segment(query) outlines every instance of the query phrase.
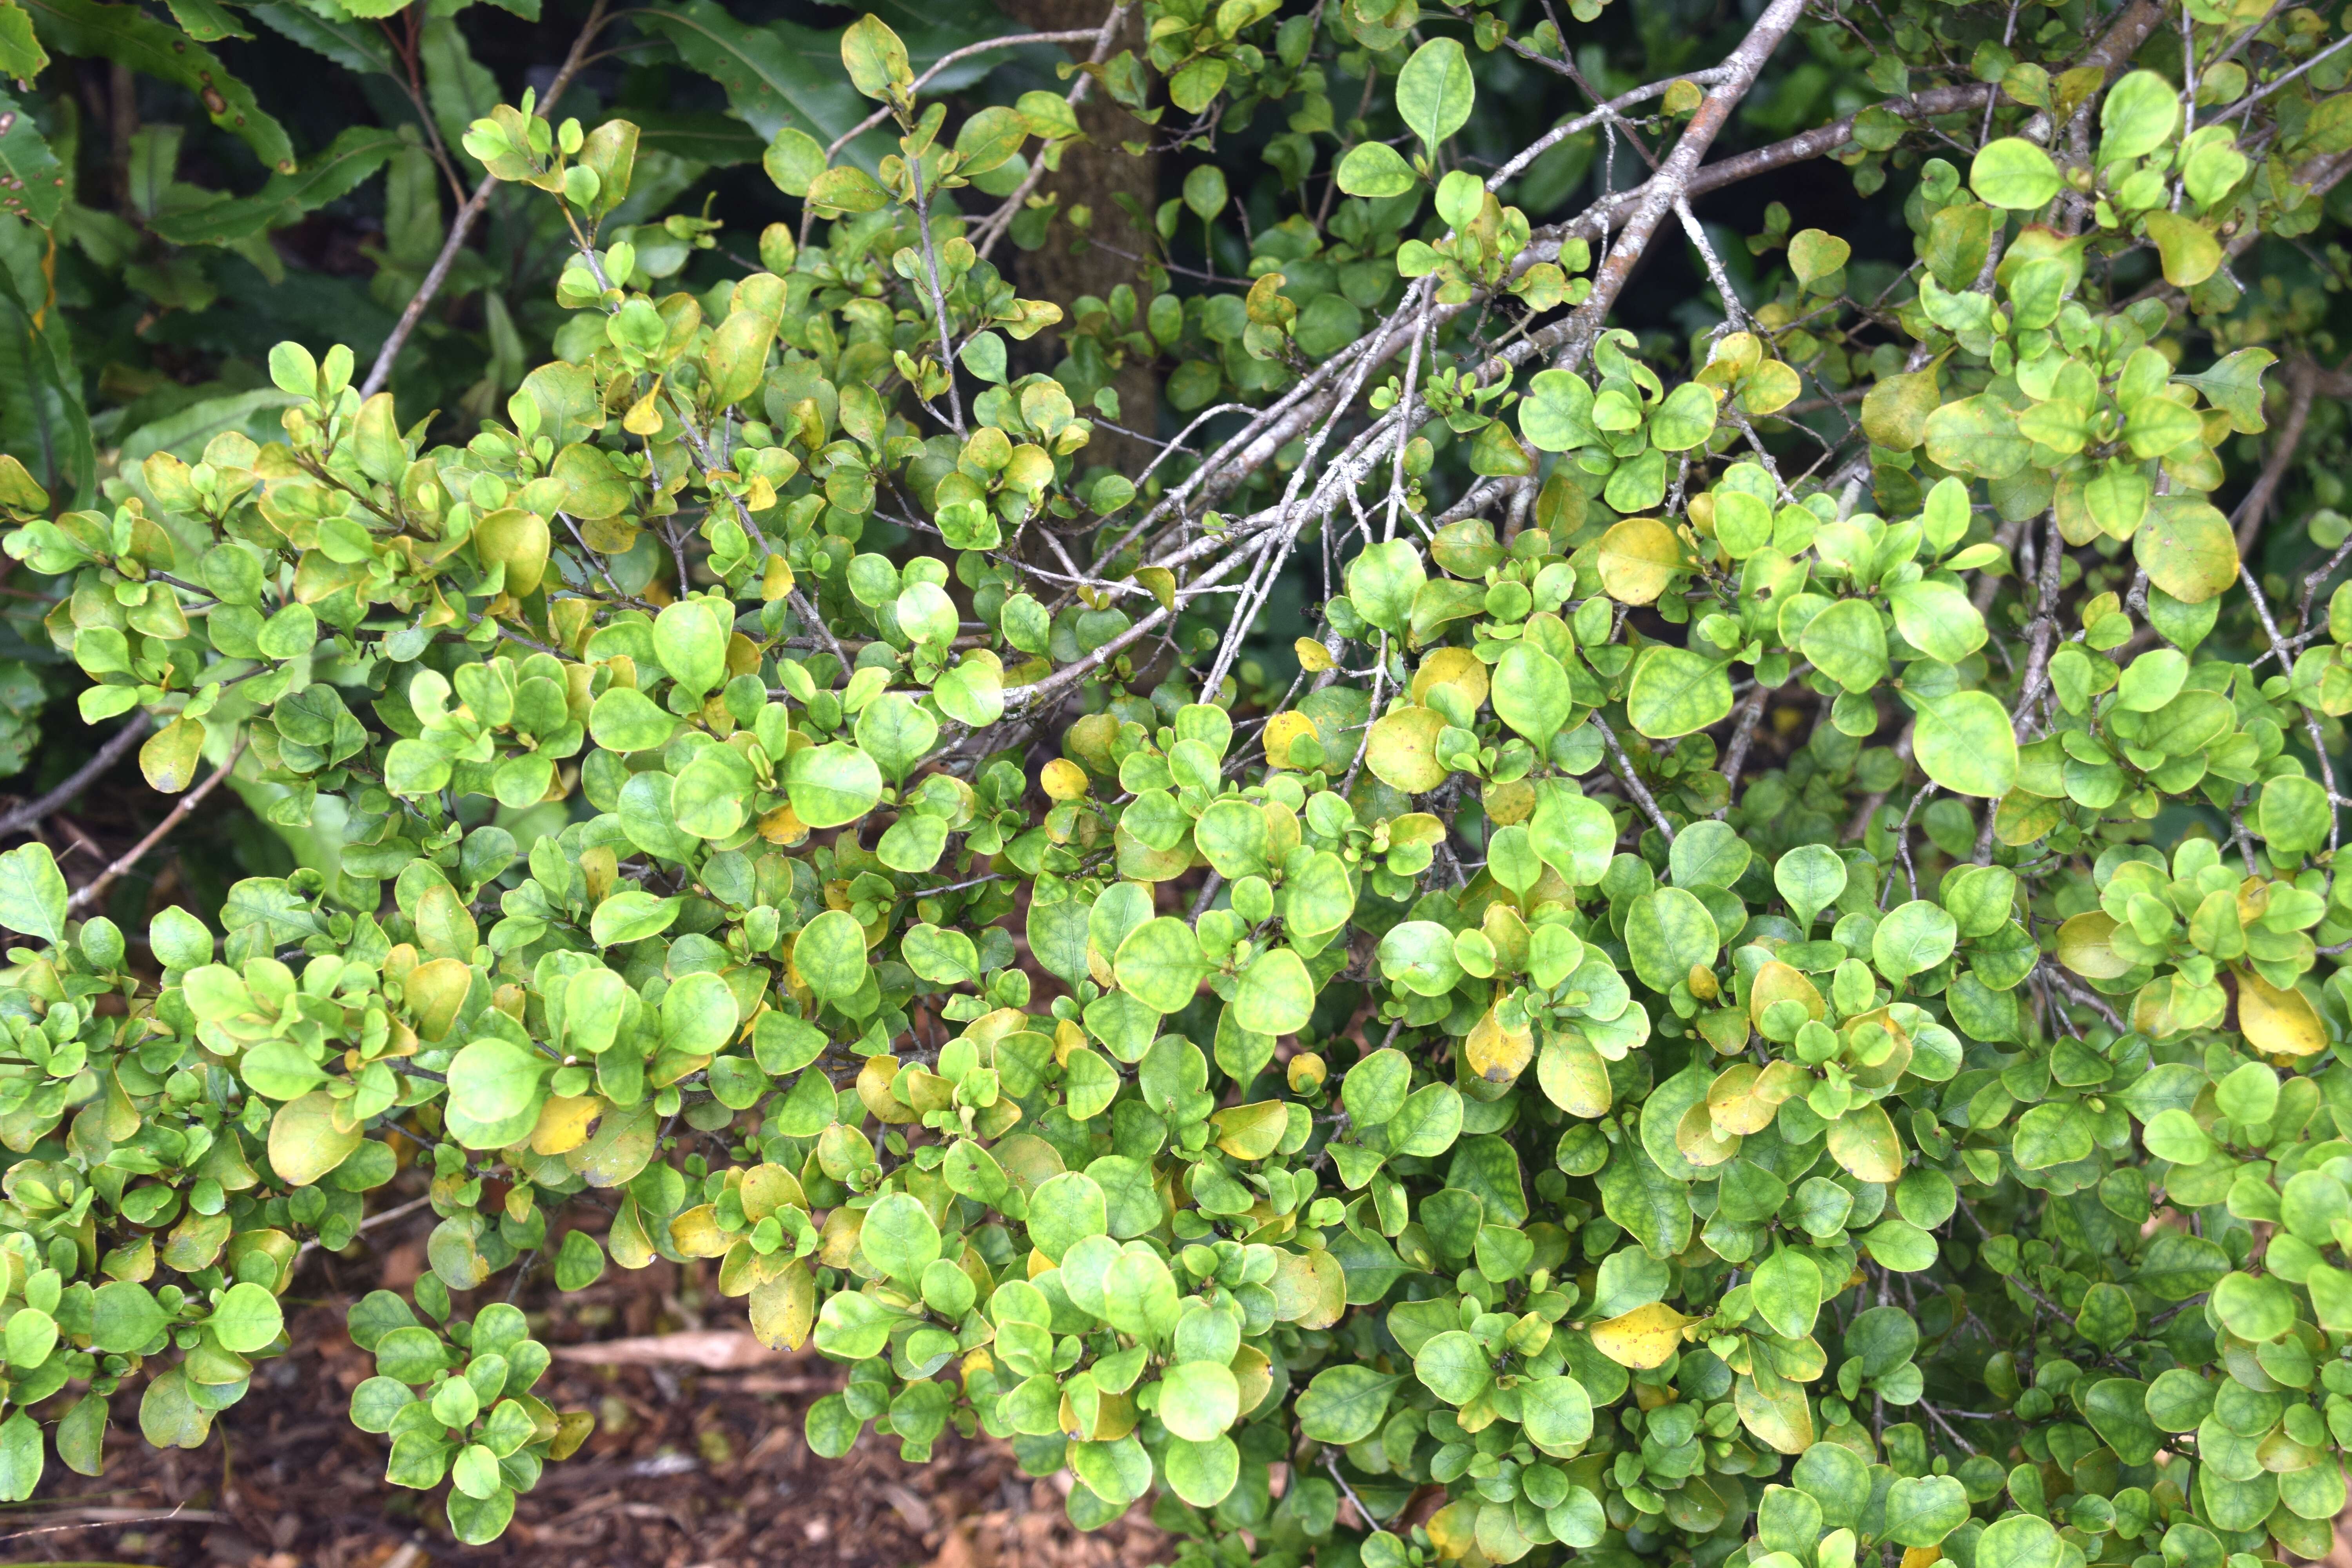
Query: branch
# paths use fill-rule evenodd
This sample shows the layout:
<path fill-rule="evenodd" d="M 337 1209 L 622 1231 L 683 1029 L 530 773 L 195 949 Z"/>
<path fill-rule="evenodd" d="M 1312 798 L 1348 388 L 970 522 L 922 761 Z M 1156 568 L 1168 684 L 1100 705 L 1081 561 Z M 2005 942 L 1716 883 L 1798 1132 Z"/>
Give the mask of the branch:
<path fill-rule="evenodd" d="M 129 851 L 108 867 L 97 879 L 74 892 L 68 902 L 68 912 L 83 909 L 94 901 L 121 876 L 129 870 L 186 817 L 231 773 L 246 749 L 247 738 L 241 734 L 229 754 L 211 776 L 181 797 L 168 815 Z"/>
<path fill-rule="evenodd" d="M 152 721 L 144 711 L 134 714 L 89 761 L 51 791 L 0 816 L 0 836 L 11 835 L 30 826 L 78 796 L 89 784 L 111 768 L 148 730 Z"/>
<path fill-rule="evenodd" d="M 2288 366 L 2285 380 L 2289 401 L 2265 466 L 2232 517 L 2238 552 L 2242 559 L 2250 552 L 2259 533 L 2262 523 L 2296 454 L 2317 388 L 2317 368 L 2308 360 L 2295 360 Z"/>
<path fill-rule="evenodd" d="M 499 182 L 494 175 L 487 174 L 457 211 L 444 246 L 415 294 L 411 298 L 391 334 L 386 339 L 360 389 L 362 400 L 383 390 L 405 343 L 444 283 L 470 231 Z M 584 63 L 587 47 L 605 23 L 605 0 L 598 0 L 539 107 L 540 117 L 546 118 Z"/>
<path fill-rule="evenodd" d="M 1568 342 L 1559 358 L 1563 368 L 1571 366 L 1587 353 L 1662 220 L 1686 196 L 1700 163 L 1766 61 L 1804 12 L 1804 0 L 1774 0 L 1725 64 L 1722 83 L 1708 91 L 1674 150 L 1654 176 L 1642 187 L 1639 203 L 1626 221 L 1615 245 L 1594 275 L 1591 291 L 1571 316 Z"/>

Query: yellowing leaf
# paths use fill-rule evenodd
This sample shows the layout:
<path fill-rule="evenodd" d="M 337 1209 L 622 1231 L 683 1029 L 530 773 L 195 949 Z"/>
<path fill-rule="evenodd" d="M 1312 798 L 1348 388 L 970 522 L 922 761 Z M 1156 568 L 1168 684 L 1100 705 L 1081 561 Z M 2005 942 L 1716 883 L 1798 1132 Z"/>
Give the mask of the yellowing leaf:
<path fill-rule="evenodd" d="M 1675 1354 L 1685 1325 L 1697 1320 L 1686 1317 L 1663 1302 L 1654 1302 L 1593 1326 L 1590 1331 L 1595 1347 L 1618 1364 L 1642 1371 L 1659 1366 Z"/>
<path fill-rule="evenodd" d="M 1557 1106 L 1573 1115 L 1595 1120 L 1607 1112 L 1612 1102 L 1612 1091 L 1605 1063 L 1592 1045 L 1577 1033 L 1564 1032 L 1547 1035 L 1538 1067 L 1538 1082 L 1546 1096 Z"/>
<path fill-rule="evenodd" d="M 2060 927 L 2057 938 L 2057 956 L 2062 965 L 2075 973 L 2092 979 L 2115 979 L 2129 972 L 2133 963 L 2114 950 L 2110 941 L 2118 922 L 2102 910 L 2089 910 L 2068 919 Z"/>
<path fill-rule="evenodd" d="M 1902 1148 L 1888 1113 L 1874 1102 L 1852 1107 L 1829 1126 L 1827 1139 L 1828 1149 L 1839 1164 L 1856 1179 L 1892 1184 L 1903 1175 Z"/>
<path fill-rule="evenodd" d="M 1701 1102 L 1690 1105 L 1676 1123 L 1675 1147 L 1692 1164 L 1705 1168 L 1723 1163 L 1738 1152 L 1741 1140 L 1740 1134 L 1726 1134 L 1717 1130 L 1706 1103 Z"/>
<path fill-rule="evenodd" d="M 1735 1384 L 1735 1405 L 1744 1426 L 1767 1446 L 1783 1454 L 1801 1454 L 1814 1442 L 1814 1425 L 1803 1387 L 1773 1375 L 1771 1390 L 1768 1392 L 1750 1375 L 1739 1374 Z"/>
<path fill-rule="evenodd" d="M 1404 706 L 1384 716 L 1370 728 L 1365 760 L 1371 772 L 1381 781 L 1410 795 L 1435 789 L 1448 775 L 1448 770 L 1436 761 L 1436 742 L 1446 723 L 1443 716 L 1433 709 Z"/>
<path fill-rule="evenodd" d="M 1334 668 L 1334 662 L 1328 649 L 1318 639 L 1303 637 L 1295 639 L 1294 647 L 1302 669 L 1315 674 Z"/>
<path fill-rule="evenodd" d="M 1594 561 L 1605 594 L 1619 602 L 1633 605 L 1654 604 L 1684 562 L 1682 547 L 1673 532 L 1656 519 L 1637 517 L 1625 520 L 1611 528 L 1599 542 Z"/>

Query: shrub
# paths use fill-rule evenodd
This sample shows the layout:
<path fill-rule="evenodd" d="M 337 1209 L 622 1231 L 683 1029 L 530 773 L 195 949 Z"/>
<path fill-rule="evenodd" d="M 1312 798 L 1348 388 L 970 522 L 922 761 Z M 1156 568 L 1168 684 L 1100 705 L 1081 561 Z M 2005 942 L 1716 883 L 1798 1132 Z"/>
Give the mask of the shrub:
<path fill-rule="evenodd" d="M 1567 134 L 1671 141 L 1647 181 L 1545 227 L 1497 197 L 1543 151 L 1496 147 L 1495 83 L 1574 77 L 1557 23 L 1478 10 L 1464 42 L 1433 13 L 1169 3 L 1139 59 L 1105 23 L 1076 87 L 948 114 L 877 18 L 843 33 L 845 69 L 899 141 L 872 163 L 782 129 L 765 167 L 806 210 L 706 288 L 662 291 L 642 246 L 713 228 L 605 230 L 632 189 L 640 131 L 500 107 L 466 132 L 466 153 L 562 219 L 556 354 L 458 446 L 355 385 L 349 350 L 276 349 L 283 436 L 153 450 L 59 514 L 23 464 L 0 458 L 7 552 L 47 584 L 47 635 L 88 675 L 80 717 L 146 723 L 145 777 L 190 801 L 233 772 L 268 820 L 327 851 L 230 889 L 217 925 L 166 907 L 135 942 L 37 842 L 0 856 L 5 973 L 3 1494 L 28 1497 L 47 1453 L 94 1474 L 114 1394 L 135 1385 L 145 1437 L 193 1447 L 287 1339 L 280 1301 L 306 1247 L 348 1247 L 404 1169 L 430 1176 L 430 1274 L 350 1310 L 375 1367 L 351 1414 L 477 1542 L 592 1425 L 530 1393 L 550 1360 L 522 1311 L 467 1295 L 519 1268 L 578 1291 L 614 1264 L 707 1260 L 761 1340 L 849 1363 L 805 1436 L 837 1456 L 870 1427 L 920 1461 L 950 1430 L 1004 1437 L 1090 1527 L 1148 1497 L 1191 1561 L 1402 1564 L 1568 1555 L 1832 1568 L 1901 1551 L 1906 1568 L 2231 1568 L 2326 1552 L 2352 1433 L 2352 1102 L 2349 898 L 2332 880 L 2352 607 L 2340 518 L 2251 549 L 2334 380 L 2298 359 L 2269 442 L 2263 378 L 2289 303 L 2257 241 L 2310 233 L 2351 156 L 2342 48 L 2311 11 L 1862 6 L 1806 24 L 1813 49 L 1886 100 L 1798 139 L 1699 162 L 1803 9 L 1772 0 L 1719 66 L 1622 91 Z M 1210 163 L 1150 219 L 1200 268 L 1151 258 L 1107 298 L 1024 300 L 990 256 L 1078 134 L 1074 105 L 1097 88 L 1170 141 L 1240 133 L 1255 105 L 1289 105 L 1245 216 Z M 1894 261 L 1779 214 L 1728 256 L 1690 198 L 1830 152 L 1912 237 Z M 1684 338 L 1608 326 L 1643 253 L 1684 243 L 1717 292 L 1682 300 Z M 1128 357 L 1159 363 L 1181 430 L 1150 464 L 1102 462 L 1129 411 L 1107 386 Z M 1248 639 L 1302 580 L 1322 590 L 1294 650 Z M 2234 521 L 2209 499 L 2269 454 Z M 1022 345 L 1057 326 L 1067 358 L 1049 375 Z M 1362 102 L 1328 176 L 1331 106 Z"/>

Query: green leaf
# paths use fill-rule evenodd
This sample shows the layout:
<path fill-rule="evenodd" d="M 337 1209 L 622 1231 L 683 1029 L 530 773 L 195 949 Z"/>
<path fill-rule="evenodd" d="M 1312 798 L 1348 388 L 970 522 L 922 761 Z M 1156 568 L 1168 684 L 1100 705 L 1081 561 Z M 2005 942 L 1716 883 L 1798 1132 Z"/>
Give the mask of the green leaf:
<path fill-rule="evenodd" d="M 1340 190 L 1349 195 L 1374 199 L 1400 196 L 1420 185 L 1420 178 L 1402 155 L 1384 142 L 1368 142 L 1355 144 L 1340 160 L 1334 175 Z"/>
<path fill-rule="evenodd" d="M 2294 1327 L 2295 1302 L 2284 1281 L 2273 1275 L 2254 1276 L 2234 1271 L 2222 1277 L 2212 1289 L 2213 1307 L 2231 1331 L 2241 1338 L 2259 1343 L 2284 1336 Z"/>
<path fill-rule="evenodd" d="M 855 995 L 865 984 L 869 973 L 866 933 L 851 912 L 831 909 L 817 915 L 802 930 L 792 950 L 792 963 L 813 991 L 823 1000 L 840 1003 Z"/>
<path fill-rule="evenodd" d="M 41 1429 L 27 1412 L 19 1409 L 0 1426 L 0 1501 L 17 1504 L 29 1499 L 37 1486 L 46 1465 Z"/>
<path fill-rule="evenodd" d="M 677 721 L 635 688 L 614 686 L 595 699 L 590 712 L 590 732 L 597 746 L 621 752 L 650 751 L 666 743 L 677 726 Z"/>
<path fill-rule="evenodd" d="M 449 1104 L 476 1121 L 492 1125 L 509 1121 L 530 1108 L 540 1093 L 542 1078 L 555 1065 L 547 1058 L 501 1037 L 492 1036 L 476 1039 L 461 1049 L 450 1062 L 448 1073 Z"/>
<path fill-rule="evenodd" d="M 1440 37 L 1423 44 L 1405 63 L 1396 80 L 1397 111 L 1432 153 L 1468 121 L 1477 92 L 1463 46 L 1454 38 Z"/>
<path fill-rule="evenodd" d="M 1916 710 L 1915 756 L 1930 779 L 1954 794 L 1992 799 L 2005 795 L 2017 783 L 2018 753 L 2010 716 L 1995 697 L 1982 691 L 1960 691 L 1921 703 Z"/>
<path fill-rule="evenodd" d="M 1757 1311 L 1775 1332 L 1792 1340 L 1810 1334 L 1820 1310 L 1823 1295 L 1823 1283 L 1819 1268 L 1805 1255 L 1784 1247 L 1759 1266 L 1752 1279 L 1752 1299 Z"/>
<path fill-rule="evenodd" d="M 1899 982 L 1933 968 L 1951 955 L 1958 942 L 1958 927 L 1953 916 L 1937 904 L 1925 900 L 1911 900 L 1890 911 L 1879 924 L 1872 938 L 1872 961 L 1881 974 Z"/>
<path fill-rule="evenodd" d="M 2147 1385 L 2137 1380 L 2110 1377 L 2094 1384 L 2082 1399 L 2082 1407 L 2092 1426 L 2126 1464 L 2141 1465 L 2150 1462 L 2163 1439 L 2146 1411 Z"/>
<path fill-rule="evenodd" d="M 1169 1369 L 1163 1376 L 1157 1412 L 1161 1421 L 1177 1437 L 1194 1443 L 1208 1443 L 1223 1436 L 1239 1417 L 1240 1386 L 1228 1366 L 1211 1361 L 1193 1361 Z"/>
<path fill-rule="evenodd" d="M 301 216 L 351 193 L 406 144 L 394 132 L 373 127 L 348 127 L 324 150 L 291 174 L 275 174 L 255 195 L 224 199 L 185 210 L 161 215 L 149 226 L 158 236 L 176 245 L 226 244 L 298 221 Z"/>
<path fill-rule="evenodd" d="M 245 141 L 266 168 L 283 174 L 296 168 L 291 144 L 282 125 L 260 108 L 249 86 L 226 69 L 211 51 L 131 5 L 110 5 L 91 0 L 19 0 L 33 16 L 41 40 L 61 54 L 108 58 L 135 72 L 179 87 L 205 108 L 215 126 Z"/>
<path fill-rule="evenodd" d="M 1471 1333 L 1457 1330 L 1436 1334 L 1424 1343 L 1413 1357 L 1414 1373 L 1423 1384 L 1449 1405 L 1463 1406 L 1492 1386 L 1495 1372 L 1486 1347 Z"/>
<path fill-rule="evenodd" d="M 1349 563 L 1347 574 L 1350 599 L 1360 615 L 1371 625 L 1394 635 L 1402 635 L 1408 624 L 1414 598 L 1427 578 L 1419 552 L 1407 541 L 1393 540 L 1369 546 Z"/>
<path fill-rule="evenodd" d="M 1697 382 L 1678 384 L 1647 416 L 1645 430 L 1654 447 L 1669 452 L 1687 451 L 1702 445 L 1714 431 L 1717 418 L 1717 400 L 1711 390 Z"/>
<path fill-rule="evenodd" d="M 2055 197 L 2063 183 L 2057 168 L 2045 150 L 2019 137 L 2006 137 L 1986 143 L 1974 156 L 1969 170 L 1969 186 L 1980 199 L 1992 206 L 2021 211 L 2041 208 Z"/>
<path fill-rule="evenodd" d="M 283 1315 L 277 1299 L 263 1286 L 247 1281 L 230 1286 L 209 1321 L 214 1335 L 225 1349 L 243 1354 L 258 1353 L 278 1338 L 283 1328 Z"/>
<path fill-rule="evenodd" d="M 1299 954 L 1288 947 L 1276 947 L 1261 953 L 1242 973 L 1231 1004 L 1237 1025 L 1255 1033 L 1277 1036 L 1296 1033 L 1306 1026 L 1313 1013 L 1317 992 L 1311 976 Z"/>
<path fill-rule="evenodd" d="M 1379 1429 L 1391 1394 L 1402 1379 L 1361 1364 L 1342 1363 L 1318 1371 L 1294 1406 L 1301 1433 L 1312 1440 L 1337 1447 L 1358 1443 Z"/>
<path fill-rule="evenodd" d="M 1567 671 L 1554 657 L 1525 642 L 1515 642 L 1506 648 L 1492 678 L 1491 699 L 1497 715 L 1532 743 L 1539 755 L 1548 752 L 1553 736 L 1563 727 L 1575 710 Z"/>
<path fill-rule="evenodd" d="M 794 814 L 813 830 L 838 826 L 859 820 L 879 802 L 883 785 L 882 773 L 874 760 L 856 748 L 840 742 L 793 751 L 784 766 L 784 783 Z"/>
<path fill-rule="evenodd" d="M 2049 1522 L 2032 1514 L 2011 1513 L 1986 1528 L 1976 1542 L 1978 1568 L 2058 1568 L 2064 1560 L 2058 1533 Z"/>
<path fill-rule="evenodd" d="M 1209 969 L 1192 929 L 1181 919 L 1164 916 L 1149 921 L 1129 934 L 1119 946 L 1113 964 L 1119 987 L 1161 1015 L 1178 1012 L 1190 1004 Z"/>
<path fill-rule="evenodd" d="M 676 919 L 683 900 L 677 898 L 662 898 L 633 888 L 614 893 L 597 905 L 591 918 L 591 934 L 600 947 L 619 946 L 646 939 L 667 929 Z"/>
<path fill-rule="evenodd" d="M 0 927 L 36 938 L 47 945 L 60 945 L 65 940 L 68 897 L 67 886 L 48 847 L 34 841 L 0 855 Z"/>
<path fill-rule="evenodd" d="M 867 1263 L 893 1280 L 911 1286 L 919 1280 L 925 1269 L 941 1255 L 940 1231 L 919 1200 L 907 1194 L 891 1194 L 878 1199 L 866 1210 L 859 1234 L 859 1247 Z"/>
<path fill-rule="evenodd" d="M 2151 583 L 2184 604 L 2196 605 L 2216 597 L 2236 580 L 2241 566 L 2234 536 L 2224 515 L 2198 495 L 2172 495 L 2153 500 L 2148 516 L 2131 539 L 2135 559 L 2148 574 Z"/>
<path fill-rule="evenodd" d="M 1955 584 L 1930 578 L 1896 585 L 1887 595 L 1897 631 L 1905 640 L 1933 659 L 1956 665 L 1983 647 L 1988 637 L 1983 616 L 1977 611 L 1968 594 Z"/>
<path fill-rule="evenodd" d="M 1809 928 L 1822 911 L 1833 904 L 1844 890 L 1849 878 L 1845 863 L 1833 849 L 1822 844 L 1798 847 L 1783 855 L 1774 867 L 1774 885 L 1797 918 L 1801 928 Z"/>
<path fill-rule="evenodd" d="M 25 106 L 5 91 L 0 91 L 0 211 L 26 218 L 43 228 L 53 226 L 67 197 L 67 175 Z M 21 22 L 24 13 L 12 7 L 0 7 L 0 33 L 12 14 Z M 29 78 L 34 73 L 6 72 Z"/>
<path fill-rule="evenodd" d="M 1728 715 L 1734 701 L 1726 666 L 1689 650 L 1661 644 L 1645 648 L 1637 660 L 1626 704 L 1627 717 L 1638 733 L 1654 740 L 1671 739 L 1706 728 Z"/>
<path fill-rule="evenodd" d="M 1572 1376 L 1552 1375 L 1529 1378 L 1519 1384 L 1522 1425 L 1528 1441 L 1544 1453 L 1563 1457 L 1573 1456 L 1591 1436 L 1594 1422 L 1593 1404 L 1584 1385 Z"/>
<path fill-rule="evenodd" d="M 93 1295 L 92 1348 L 107 1353 L 130 1354 L 144 1350 L 169 1325 L 169 1319 L 151 1291 L 143 1284 L 119 1279 L 99 1287 Z"/>
<path fill-rule="evenodd" d="M 2191 288 L 2205 281 L 2218 270 L 2223 258 L 2223 250 L 2212 229 L 2193 219 L 2172 212 L 2158 210 L 2148 214 L 2144 221 L 2148 238 L 2158 247 L 2164 279 L 2177 288 Z"/>
<path fill-rule="evenodd" d="M 1800 647 L 1806 658 L 1850 692 L 1866 692 L 1889 674 L 1885 626 L 1875 606 L 1861 599 L 1841 599 L 1814 616 L 1801 636 Z"/>
<path fill-rule="evenodd" d="M 1923 1549 L 1937 1545 L 1969 1519 L 1969 1503 L 1967 1491 L 1958 1479 L 1949 1476 L 1899 1477 L 1891 1483 L 1885 1501 L 1885 1533 L 1888 1539 L 1909 1548 Z"/>
<path fill-rule="evenodd" d="M 1721 940 L 1713 916 L 1696 895 L 1680 888 L 1656 889 L 1634 901 L 1625 921 L 1625 944 L 1635 972 L 1645 984 L 1662 992 L 1687 980 L 1693 968 L 1711 968 Z"/>
<path fill-rule="evenodd" d="M 1924 421 L 1923 435 L 1927 458 L 1937 465 L 1958 473 L 1989 479 L 2007 479 L 2027 465 L 2032 444 L 2019 428 L 2015 416 L 1998 400 L 1982 394 L 1938 405 Z"/>
<path fill-rule="evenodd" d="M 2102 165 L 2146 156 L 2172 141 L 2180 120 L 2177 88 L 2163 77 L 2151 69 L 2128 72 L 2110 89 L 2101 110 L 2102 136 L 2096 159 Z"/>

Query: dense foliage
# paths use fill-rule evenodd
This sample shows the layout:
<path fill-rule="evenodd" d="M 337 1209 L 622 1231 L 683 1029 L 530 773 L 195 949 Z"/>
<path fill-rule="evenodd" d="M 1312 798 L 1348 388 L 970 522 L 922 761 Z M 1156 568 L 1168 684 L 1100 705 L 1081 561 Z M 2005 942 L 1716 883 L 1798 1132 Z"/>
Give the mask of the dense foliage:
<path fill-rule="evenodd" d="M 1150 0 L 1138 22 L 1002 42 L 1087 57 L 1067 86 L 949 100 L 877 17 L 840 33 L 841 69 L 887 143 L 739 110 L 799 216 L 722 253 L 718 221 L 631 205 L 653 158 L 646 125 L 490 106 L 428 159 L 463 154 L 562 242 L 538 363 L 440 417 L 365 384 L 349 347 L 280 342 L 239 412 L 115 445 L 44 305 L 16 300 L 78 458 L 0 463 L 5 545 L 89 724 L 131 723 L 148 782 L 186 800 L 230 776 L 303 862 L 124 926 L 37 841 L 0 855 L 0 1029 L 1 1496 L 30 1496 L 48 1458 L 94 1472 L 118 1390 L 151 1442 L 196 1447 L 287 1338 L 279 1301 L 302 1258 L 429 1181 L 431 1273 L 350 1313 L 376 1365 L 351 1414 L 476 1542 L 591 1426 L 531 1394 L 549 1354 L 499 1289 L 530 1268 L 575 1291 L 612 1266 L 705 1259 L 761 1338 L 851 1364 L 805 1436 L 837 1455 L 870 1426 L 920 1460 L 950 1428 L 1005 1437 L 1090 1526 L 1146 1498 L 1197 1563 L 1594 1558 L 1838 1568 L 1900 1549 L 1906 1568 L 2233 1568 L 2327 1550 L 2352 1428 L 2352 884 L 2338 884 L 2340 716 L 2352 711 L 2352 525 L 2332 510 L 2334 187 L 2352 163 L 2352 41 L 2322 12 L 2252 5 L 1769 5 L 1645 84 L 1613 79 L 1601 10 Z M 1096 91 L 1129 111 L 1138 145 L 1204 154 L 1278 116 L 1247 184 L 1201 160 L 1146 220 L 1163 247 L 1101 297 L 1026 300 L 992 256 L 1086 228 L 1045 192 Z M 1695 215 L 1708 193 L 1833 154 L 1873 205 L 1842 237 L 1772 208 L 1744 247 Z M 1629 331 L 1635 265 L 1684 245 L 1696 278 L 1665 330 Z M 80 51 L 82 0 L 5 0 L 0 46 Z M 254 197 L 185 202 L 245 246 L 306 201 L 298 168 Z M 1615 93 L 1513 146 L 1497 82 Z M 1751 130 L 1832 85 L 1854 113 L 1706 162 L 1745 100 Z M 81 209 L 24 186 L 11 237 L 87 240 Z M 1131 361 L 1162 374 L 1165 409 L 1124 408 L 1110 382 Z M 1264 639 L 1303 582 L 1320 602 L 1282 664 Z"/>

